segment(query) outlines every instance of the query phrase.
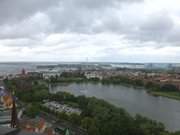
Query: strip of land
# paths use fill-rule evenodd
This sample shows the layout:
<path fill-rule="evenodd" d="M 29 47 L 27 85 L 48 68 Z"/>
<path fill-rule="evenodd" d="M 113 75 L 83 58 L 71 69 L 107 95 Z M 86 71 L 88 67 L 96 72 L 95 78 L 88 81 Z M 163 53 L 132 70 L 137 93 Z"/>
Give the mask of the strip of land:
<path fill-rule="evenodd" d="M 155 91 L 150 91 L 149 93 L 155 96 L 159 96 L 166 97 L 171 99 L 180 100 L 180 93 L 178 92 L 169 92 Z"/>

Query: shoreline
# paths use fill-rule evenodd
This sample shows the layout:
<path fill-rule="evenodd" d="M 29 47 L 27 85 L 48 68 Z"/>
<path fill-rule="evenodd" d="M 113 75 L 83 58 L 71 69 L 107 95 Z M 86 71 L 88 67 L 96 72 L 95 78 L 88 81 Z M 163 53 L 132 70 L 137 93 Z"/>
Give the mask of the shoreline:
<path fill-rule="evenodd" d="M 179 94 L 180 95 L 180 93 L 178 92 L 168 92 L 154 91 L 148 91 L 148 93 L 154 96 L 158 97 L 162 96 L 160 97 L 165 97 L 170 99 L 174 99 L 175 100 L 180 101 L 180 96 L 178 96 L 176 95 Z"/>

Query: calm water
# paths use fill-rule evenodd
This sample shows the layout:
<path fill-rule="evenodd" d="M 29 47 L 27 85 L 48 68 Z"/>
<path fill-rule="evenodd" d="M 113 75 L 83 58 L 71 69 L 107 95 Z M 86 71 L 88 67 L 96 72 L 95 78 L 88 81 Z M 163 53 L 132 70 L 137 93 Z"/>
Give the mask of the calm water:
<path fill-rule="evenodd" d="M 45 65 L 58 64 L 54 62 L 7 62 L 5 63 L 0 63 L 0 75 L 14 74 L 19 73 L 21 72 L 23 68 L 27 71 L 36 71 L 37 69 L 36 67 L 39 65 Z"/>
<path fill-rule="evenodd" d="M 88 84 L 82 83 L 84 84 L 80 84 L 72 83 L 74 84 L 66 85 L 55 85 L 51 87 L 51 92 L 66 91 L 76 95 L 85 95 L 90 97 L 93 96 L 103 99 L 119 107 L 122 107 L 127 110 L 130 114 L 134 115 L 137 114 L 137 113 L 147 117 L 161 122 L 164 123 L 167 128 L 168 129 L 173 131 L 178 130 L 180 130 L 180 101 L 178 101 L 166 98 L 160 97 L 155 97 L 148 94 L 145 90 L 132 88 L 124 86 L 116 85 L 112 85 L 92 84 Z"/>
<path fill-rule="evenodd" d="M 27 70 L 28 71 L 34 71 L 36 68 L 36 64 L 34 63 L 17 63 L 13 62 L 15 63 L 0 63 L 0 75 L 4 75 L 11 74 L 20 73 L 23 68 Z"/>

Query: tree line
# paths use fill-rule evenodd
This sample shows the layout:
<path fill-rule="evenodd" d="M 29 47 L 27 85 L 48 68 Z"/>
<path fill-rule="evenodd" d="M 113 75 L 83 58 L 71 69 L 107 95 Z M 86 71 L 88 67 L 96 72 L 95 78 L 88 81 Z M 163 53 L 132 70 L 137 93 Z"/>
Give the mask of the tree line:
<path fill-rule="evenodd" d="M 167 132 L 163 124 L 153 120 L 137 115 L 133 117 L 127 113 L 124 109 L 116 107 L 110 104 L 103 100 L 98 99 L 93 97 L 89 98 L 84 96 L 75 96 L 69 93 L 63 92 L 59 92 L 56 94 L 49 94 L 47 84 L 42 82 L 41 80 L 17 79 L 12 80 L 4 80 L 5 84 L 8 89 L 13 89 L 15 92 L 19 100 L 27 104 L 26 114 L 31 117 L 36 117 L 42 110 L 56 116 L 58 120 L 65 120 L 70 122 L 83 128 L 87 131 L 89 135 L 179 135 L 179 132 L 173 133 Z M 56 101 L 60 103 L 66 103 L 73 104 L 80 108 L 82 111 L 81 115 L 72 114 L 68 115 L 65 113 L 60 113 L 54 112 L 45 107 L 42 107 L 43 100 Z M 26 89 L 26 86 L 31 87 Z"/>

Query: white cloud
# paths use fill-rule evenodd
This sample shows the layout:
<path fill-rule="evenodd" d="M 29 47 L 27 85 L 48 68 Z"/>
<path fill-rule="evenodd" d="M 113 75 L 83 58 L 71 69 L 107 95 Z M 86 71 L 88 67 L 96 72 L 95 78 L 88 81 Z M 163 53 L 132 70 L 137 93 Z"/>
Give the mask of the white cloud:
<path fill-rule="evenodd" d="M 179 51 L 180 53 L 180 37 L 180 0 L 114 0 L 116 1 L 108 0 L 86 0 L 88 1 L 80 0 L 66 0 L 50 2 L 41 0 L 37 2 L 33 0 L 27 4 L 24 0 L 16 0 L 16 6 L 11 6 L 12 12 L 7 12 L 6 8 L 11 1 L 7 0 L 5 3 L 0 2 L 0 30 L 0 61 L 71 61 L 85 61 L 88 56 L 90 61 L 116 61 L 122 62 L 126 61 L 133 62 L 179 62 L 180 56 Z"/>

